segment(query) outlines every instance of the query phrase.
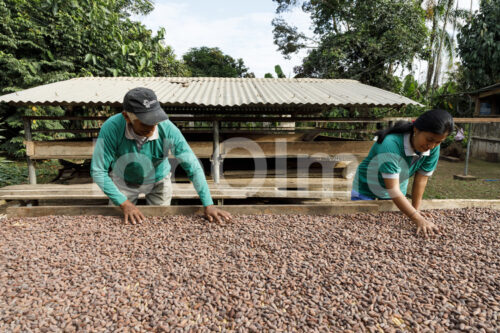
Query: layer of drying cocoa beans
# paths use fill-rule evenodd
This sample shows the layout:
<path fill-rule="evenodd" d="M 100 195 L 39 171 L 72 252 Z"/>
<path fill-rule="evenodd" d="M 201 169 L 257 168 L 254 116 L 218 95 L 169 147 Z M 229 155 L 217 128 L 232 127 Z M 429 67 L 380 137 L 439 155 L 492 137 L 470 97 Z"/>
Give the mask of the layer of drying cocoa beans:
<path fill-rule="evenodd" d="M 500 212 L 486 209 L 436 210 L 432 216 L 441 229 L 440 236 L 427 239 L 416 235 L 414 226 L 399 213 L 365 214 L 334 216 L 266 215 L 239 216 L 223 224 L 209 223 L 201 216 L 175 216 L 150 218 L 141 225 L 124 225 L 121 218 L 99 216 L 14 218 L 0 221 L 0 332 L 112 331 L 116 332 L 211 331 L 308 331 L 433 332 L 461 331 L 496 332 L 500 331 Z"/>

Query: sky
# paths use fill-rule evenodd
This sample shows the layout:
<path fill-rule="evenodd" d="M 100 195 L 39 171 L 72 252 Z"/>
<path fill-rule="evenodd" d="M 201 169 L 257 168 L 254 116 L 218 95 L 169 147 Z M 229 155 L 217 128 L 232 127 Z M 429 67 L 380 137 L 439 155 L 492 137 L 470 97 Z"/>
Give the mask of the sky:
<path fill-rule="evenodd" d="M 275 76 L 274 66 L 279 64 L 287 77 L 294 77 L 293 67 L 301 64 L 303 58 L 308 53 L 304 50 L 292 56 L 290 60 L 285 59 L 273 42 L 272 27 L 271 23 L 275 15 L 276 3 L 270 0 L 154 0 L 155 10 L 148 15 L 135 17 L 153 31 L 157 31 L 159 27 L 164 27 L 166 31 L 166 44 L 172 46 L 178 59 L 191 48 L 204 46 L 220 48 L 223 52 L 235 58 L 242 58 L 249 71 L 255 73 L 256 77 L 262 77 L 269 72 Z M 283 16 L 287 21 L 297 26 L 300 30 L 311 36 L 309 16 L 297 9 Z M 459 0 L 459 8 L 470 9 L 471 0 Z M 417 64 L 416 73 L 418 77 L 424 71 L 426 64 Z M 473 11 L 478 8 L 479 0 L 473 0 Z"/>
<path fill-rule="evenodd" d="M 172 46 L 178 59 L 191 48 L 204 46 L 213 47 L 218 47 L 225 53 L 236 59 L 242 58 L 246 66 L 258 77 L 264 77 L 265 73 L 271 72 L 274 76 L 274 66 L 279 64 L 286 76 L 293 76 L 293 67 L 300 64 L 305 52 L 295 56 L 291 60 L 287 60 L 277 51 L 277 47 L 273 42 L 272 27 L 271 23 L 275 15 L 276 4 L 271 0 L 182 0 L 155 0 L 155 10 L 145 17 L 135 17 L 155 32 L 160 26 L 166 29 L 166 44 Z M 309 17 L 299 9 L 285 16 L 306 31 L 309 25 Z"/>

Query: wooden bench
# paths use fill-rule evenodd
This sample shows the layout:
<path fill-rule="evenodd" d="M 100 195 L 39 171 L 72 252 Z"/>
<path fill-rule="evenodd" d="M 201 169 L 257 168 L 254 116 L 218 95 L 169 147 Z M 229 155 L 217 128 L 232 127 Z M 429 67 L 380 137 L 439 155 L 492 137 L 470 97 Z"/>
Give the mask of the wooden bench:
<path fill-rule="evenodd" d="M 350 195 L 350 180 L 356 168 L 349 168 L 350 162 L 365 157 L 374 142 L 368 141 L 332 141 L 310 142 L 279 140 L 272 142 L 252 141 L 248 139 L 233 139 L 219 143 L 219 155 L 221 159 L 230 158 L 299 158 L 331 162 L 330 166 L 337 164 L 343 168 L 339 175 L 346 179 L 337 178 L 333 181 L 334 170 L 328 170 L 330 177 L 325 179 L 320 175 L 307 176 L 293 171 L 285 175 L 278 175 L 272 170 L 265 170 L 263 174 L 256 173 L 262 180 L 252 178 L 255 174 L 253 170 L 224 173 L 217 184 L 209 177 L 208 182 L 213 199 L 279 198 L 316 199 L 348 199 Z M 0 199 L 9 200 L 28 200 L 107 199 L 103 192 L 94 184 L 65 185 L 55 184 L 38 185 L 33 184 L 10 186 L 0 189 Z M 93 141 L 26 141 L 26 152 L 29 160 L 42 159 L 91 159 L 94 146 Z M 174 184 L 173 199 L 195 199 L 199 197 L 190 183 L 185 180 Z M 203 141 L 188 142 L 198 158 L 211 158 L 214 150 L 213 142 Z M 259 188 L 254 187 L 257 182 Z M 339 174 L 337 169 L 335 175 Z"/>

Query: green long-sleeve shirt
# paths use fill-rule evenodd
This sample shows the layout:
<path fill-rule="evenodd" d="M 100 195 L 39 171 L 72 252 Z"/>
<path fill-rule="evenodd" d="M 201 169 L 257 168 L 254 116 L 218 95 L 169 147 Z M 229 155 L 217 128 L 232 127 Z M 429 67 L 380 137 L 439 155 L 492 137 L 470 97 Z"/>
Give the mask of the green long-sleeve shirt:
<path fill-rule="evenodd" d="M 169 120 L 163 121 L 157 125 L 158 139 L 145 142 L 139 151 L 135 140 L 126 138 L 125 131 L 127 124 L 125 119 L 121 113 L 111 117 L 103 124 L 94 148 L 91 165 L 91 174 L 95 182 L 115 205 L 120 205 L 128 198 L 119 191 L 108 174 L 110 167 L 115 175 L 132 184 L 152 184 L 166 177 L 170 173 L 171 167 L 168 159 L 169 151 L 177 158 L 193 184 L 204 206 L 212 205 L 213 203 L 202 167 L 179 129 Z"/>

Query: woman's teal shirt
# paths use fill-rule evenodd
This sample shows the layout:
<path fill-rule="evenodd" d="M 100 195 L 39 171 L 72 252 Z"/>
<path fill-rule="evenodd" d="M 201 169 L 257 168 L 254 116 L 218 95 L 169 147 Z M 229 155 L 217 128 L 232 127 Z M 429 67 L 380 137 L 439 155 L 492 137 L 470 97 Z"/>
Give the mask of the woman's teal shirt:
<path fill-rule="evenodd" d="M 439 145 L 431 150 L 419 154 L 412 149 L 410 142 L 410 133 L 404 134 L 390 134 L 386 136 L 381 144 L 375 142 L 367 157 L 359 164 L 354 179 L 352 189 L 363 195 L 373 198 L 391 199 L 385 187 L 384 178 L 398 178 L 400 183 L 400 189 L 403 194 L 406 195 L 409 178 L 417 172 L 427 176 L 431 176 L 438 163 L 440 149 Z"/>

